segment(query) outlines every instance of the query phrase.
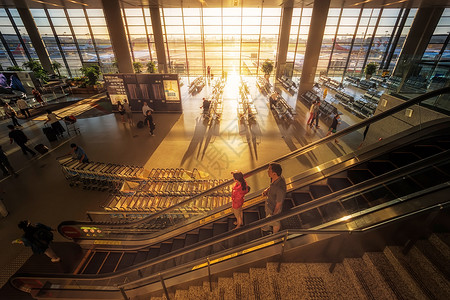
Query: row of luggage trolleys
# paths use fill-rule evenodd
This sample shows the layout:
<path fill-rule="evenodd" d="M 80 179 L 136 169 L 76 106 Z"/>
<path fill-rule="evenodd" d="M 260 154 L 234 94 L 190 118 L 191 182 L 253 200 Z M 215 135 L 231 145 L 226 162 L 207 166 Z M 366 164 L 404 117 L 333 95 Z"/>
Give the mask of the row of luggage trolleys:
<path fill-rule="evenodd" d="M 150 196 L 138 194 L 132 196 L 118 195 L 114 195 L 104 209 L 112 213 L 111 218 L 142 218 L 177 204 L 180 202 L 189 198 L 189 196 L 182 197 L 166 196 Z M 168 213 L 173 217 L 185 217 L 187 218 L 194 214 L 201 214 L 213 209 L 227 204 L 231 202 L 231 197 L 223 195 L 224 196 L 207 196 L 193 201 L 177 209 L 173 210 Z"/>
<path fill-rule="evenodd" d="M 146 180 L 150 179 L 154 181 L 186 181 L 186 179 L 193 180 L 192 176 L 195 172 L 188 172 L 182 169 L 154 169 L 147 171 L 142 167 L 131 166 L 96 162 L 82 163 L 75 159 L 66 157 L 59 160 L 62 169 L 65 176 L 71 186 L 81 184 L 86 188 L 101 189 L 118 189 L 123 181 L 128 180 Z"/>
<path fill-rule="evenodd" d="M 200 180 L 178 181 L 146 181 L 141 183 L 137 190 L 138 191 L 143 194 L 147 194 L 149 196 L 188 196 L 198 194 L 202 192 L 206 191 L 216 186 L 226 182 L 226 180 Z M 231 195 L 231 186 L 228 186 L 220 190 L 213 192 L 212 195 L 217 196 L 227 196 Z"/>

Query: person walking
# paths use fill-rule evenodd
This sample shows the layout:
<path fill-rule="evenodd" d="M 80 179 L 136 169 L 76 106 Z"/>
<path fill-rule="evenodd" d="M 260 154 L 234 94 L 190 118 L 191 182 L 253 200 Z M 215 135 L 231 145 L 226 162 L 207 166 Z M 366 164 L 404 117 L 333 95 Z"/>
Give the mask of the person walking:
<path fill-rule="evenodd" d="M 36 101 L 42 106 L 46 105 L 45 104 L 44 100 L 43 100 L 42 96 L 38 90 L 33 88 L 32 93 Z"/>
<path fill-rule="evenodd" d="M 268 171 L 268 175 L 271 180 L 270 186 L 262 193 L 263 197 L 267 196 L 265 203 L 265 208 L 266 218 L 278 214 L 282 211 L 284 201 L 286 194 L 286 184 L 285 180 L 283 176 L 281 176 L 282 172 L 282 168 L 280 164 L 272 162 L 273 163 L 269 163 Z M 281 225 L 282 224 L 278 221 L 272 223 L 266 227 L 262 227 L 263 231 L 269 231 L 271 225 L 274 234 L 280 230 Z"/>
<path fill-rule="evenodd" d="M 5 115 L 11 118 L 13 125 L 18 127 L 22 127 L 18 121 L 17 118 L 17 114 L 15 110 L 9 105 L 9 104 L 5 103 L 3 105 Z"/>
<path fill-rule="evenodd" d="M 338 124 L 340 124 L 340 115 L 337 113 L 334 117 L 332 123 L 326 136 L 328 136 L 332 134 L 336 133 Z M 335 143 L 339 143 L 337 139 L 335 139 Z"/>
<path fill-rule="evenodd" d="M 117 103 L 117 109 L 121 117 L 121 120 L 124 124 L 125 122 L 124 116 L 125 114 L 125 109 L 123 105 L 120 100 Z"/>
<path fill-rule="evenodd" d="M 19 222 L 18 227 L 24 231 L 24 233 L 21 238 L 17 239 L 12 242 L 14 244 L 22 244 L 27 247 L 31 247 L 34 254 L 40 254 L 44 253 L 55 263 L 61 260 L 50 246 L 50 244 L 53 240 L 53 236 L 52 229 L 44 224 L 38 223 L 34 225 L 27 220 Z"/>
<path fill-rule="evenodd" d="M 16 103 L 22 115 L 26 118 L 30 118 L 31 116 L 29 110 L 29 108 L 27 102 L 23 99 L 18 99 Z"/>
<path fill-rule="evenodd" d="M 147 111 L 151 110 L 152 111 L 154 110 L 152 109 L 148 106 L 147 102 L 144 102 L 142 109 L 142 111 L 145 119 L 147 115 Z"/>
<path fill-rule="evenodd" d="M 310 111 L 310 118 L 307 123 L 307 125 L 308 125 L 312 128 L 313 126 L 314 120 L 316 124 L 316 128 L 320 128 L 320 126 L 318 124 L 319 120 L 320 108 L 321 101 L 317 101 L 311 106 Z"/>
<path fill-rule="evenodd" d="M 147 113 L 145 120 L 145 124 L 149 127 L 151 136 L 155 136 L 154 131 L 155 127 L 156 127 L 154 122 L 153 119 L 152 114 L 152 110 L 147 110 L 146 115 Z"/>
<path fill-rule="evenodd" d="M 132 112 L 131 107 L 129 103 L 125 98 L 124 100 L 123 107 L 128 120 L 128 122 L 132 127 L 134 123 L 133 124 Z"/>
<path fill-rule="evenodd" d="M 28 137 L 20 130 L 19 129 L 15 129 L 13 125 L 7 125 L 7 128 L 10 129 L 9 135 L 10 141 L 10 145 L 14 141 L 22 150 L 25 155 L 28 153 L 32 154 L 33 157 L 37 154 L 35 152 L 26 146 L 26 142 L 28 141 Z"/>
<path fill-rule="evenodd" d="M 0 168 L 2 171 L 4 176 L 14 175 L 16 178 L 18 175 L 13 168 L 10 163 L 3 149 L 2 150 L 2 146 L 0 146 Z"/>
<path fill-rule="evenodd" d="M 78 146 L 74 143 L 73 143 L 69 146 L 73 149 L 72 150 L 69 154 L 71 154 L 78 160 L 82 163 L 89 163 L 89 160 L 85 152 L 82 148 Z"/>
<path fill-rule="evenodd" d="M 49 121 L 51 126 L 57 135 L 62 138 L 65 131 L 64 127 L 61 124 L 59 120 L 62 119 L 62 118 L 54 113 L 49 109 L 46 110 L 47 116 L 47 120 L 43 123 L 46 124 L 47 124 Z"/>
<path fill-rule="evenodd" d="M 232 189 L 232 195 L 231 193 L 232 203 L 232 210 L 236 218 L 235 226 L 236 224 L 235 230 L 243 225 L 243 208 L 242 208 L 244 201 L 244 196 L 248 193 L 250 189 L 245 180 L 242 172 L 238 171 L 230 172 L 232 173 L 235 184 Z"/>

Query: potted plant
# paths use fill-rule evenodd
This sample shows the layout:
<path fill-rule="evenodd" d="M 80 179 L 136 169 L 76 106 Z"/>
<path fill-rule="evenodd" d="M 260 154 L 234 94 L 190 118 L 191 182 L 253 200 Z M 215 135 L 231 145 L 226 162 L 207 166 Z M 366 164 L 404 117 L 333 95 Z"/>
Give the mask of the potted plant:
<path fill-rule="evenodd" d="M 143 64 L 140 62 L 133 62 L 133 67 L 135 71 L 135 73 L 142 73 Z"/>
<path fill-rule="evenodd" d="M 375 62 L 371 62 L 367 64 L 365 68 L 366 79 L 369 79 L 376 71 L 378 67 L 378 66 Z"/>
<path fill-rule="evenodd" d="M 100 92 L 100 88 L 103 86 L 98 83 L 99 76 L 101 74 L 99 66 L 95 65 L 92 66 L 86 66 L 81 68 L 80 71 L 82 72 L 83 76 L 78 80 L 80 78 L 74 78 L 74 82 L 78 83 L 80 85 L 75 89 L 73 91 L 73 93 L 96 93 Z"/>
<path fill-rule="evenodd" d="M 18 66 L 9 66 L 8 68 L 7 66 L 7 71 L 24 71 L 23 69 Z"/>
<path fill-rule="evenodd" d="M 152 61 L 151 61 L 146 64 L 147 68 L 147 71 L 150 73 L 156 73 L 156 64 Z"/>
<path fill-rule="evenodd" d="M 43 82 L 44 84 L 47 83 L 49 78 L 48 75 L 47 71 L 44 70 L 41 64 L 38 60 L 31 59 L 27 62 L 23 63 L 23 67 L 30 69 L 34 74 L 35 77 Z"/>
<path fill-rule="evenodd" d="M 261 69 L 264 73 L 267 80 L 270 74 L 273 70 L 274 66 L 272 61 L 268 59 L 267 58 L 261 66 Z"/>
<path fill-rule="evenodd" d="M 61 78 L 60 70 L 62 66 L 59 62 L 55 61 L 53 62 L 52 63 L 52 69 L 57 73 L 59 78 Z"/>

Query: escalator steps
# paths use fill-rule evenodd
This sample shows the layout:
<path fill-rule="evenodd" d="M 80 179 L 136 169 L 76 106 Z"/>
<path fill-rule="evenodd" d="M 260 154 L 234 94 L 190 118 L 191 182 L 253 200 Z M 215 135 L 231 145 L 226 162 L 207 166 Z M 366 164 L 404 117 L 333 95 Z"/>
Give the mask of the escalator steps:
<path fill-rule="evenodd" d="M 138 251 L 136 255 L 135 260 L 134 259 L 133 265 L 135 265 L 144 261 L 147 260 L 148 252 L 149 251 Z"/>
<path fill-rule="evenodd" d="M 244 224 L 247 225 L 255 221 L 259 220 L 259 214 L 256 212 L 245 212 L 245 210 L 243 214 Z"/>
<path fill-rule="evenodd" d="M 410 164 L 419 160 L 419 157 L 416 155 L 410 152 L 394 152 L 389 155 L 391 162 L 397 166 L 397 167 L 401 167 Z"/>
<path fill-rule="evenodd" d="M 199 239 L 197 240 L 201 241 L 205 240 L 213 236 L 212 229 L 201 228 L 200 230 L 199 228 Z"/>
<path fill-rule="evenodd" d="M 194 244 L 198 242 L 199 236 L 196 234 L 187 234 L 185 240 L 185 246 L 188 246 Z"/>
<path fill-rule="evenodd" d="M 171 251 L 173 251 L 183 248 L 185 244 L 185 240 L 183 239 L 174 239 L 173 242 Z"/>
<path fill-rule="evenodd" d="M 368 167 L 373 174 L 377 176 L 378 176 L 393 170 L 396 168 L 391 162 L 387 161 L 372 161 L 368 162 Z"/>
<path fill-rule="evenodd" d="M 411 174 L 410 177 L 420 184 L 423 188 L 428 188 L 436 185 L 450 180 L 450 176 L 442 172 L 441 173 L 441 168 L 440 166 L 432 169 L 428 169 L 422 172 L 418 173 Z M 450 169 L 450 166 L 446 166 L 449 167 Z"/>
<path fill-rule="evenodd" d="M 417 145 L 413 147 L 412 151 L 417 155 L 422 158 L 426 158 L 431 156 L 442 152 L 444 150 L 439 147 L 432 145 Z"/>
<path fill-rule="evenodd" d="M 160 251 L 159 255 L 163 255 L 169 253 L 171 251 L 172 247 L 172 243 L 162 243 L 160 246 Z"/>
<path fill-rule="evenodd" d="M 418 191 L 422 190 L 422 187 L 414 181 L 408 178 L 404 178 L 404 179 L 388 184 L 385 186 L 391 190 L 396 196 L 397 197 L 401 197 Z"/>
<path fill-rule="evenodd" d="M 333 202 L 324 205 L 320 207 L 320 210 L 325 220 L 328 221 L 334 220 L 342 217 L 345 215 L 345 211 L 342 208 L 338 202 Z"/>
<path fill-rule="evenodd" d="M 159 252 L 159 248 L 155 248 L 153 247 L 149 249 L 147 257 L 147 260 L 150 260 L 155 258 L 158 257 L 160 250 Z"/>
<path fill-rule="evenodd" d="M 304 204 L 310 202 L 312 199 L 311 195 L 309 193 L 305 192 L 293 192 L 292 195 L 293 200 L 296 205 L 296 206 Z"/>
<path fill-rule="evenodd" d="M 135 252 L 132 252 L 128 253 L 124 253 L 116 270 L 116 271 L 131 266 L 133 263 L 137 253 Z"/>
<path fill-rule="evenodd" d="M 104 260 L 108 254 L 108 252 L 96 252 L 92 257 L 89 262 L 88 264 L 83 272 L 83 274 L 97 274 L 97 273 L 102 265 Z"/>
<path fill-rule="evenodd" d="M 347 176 L 350 181 L 354 184 L 357 184 L 365 181 L 369 179 L 373 178 L 373 176 L 370 172 L 369 170 L 361 169 L 351 169 L 347 171 Z"/>
<path fill-rule="evenodd" d="M 323 220 L 322 217 L 317 208 L 315 208 L 310 210 L 309 210 L 300 214 L 300 218 L 304 227 L 312 227 L 317 225 L 322 224 Z"/>
<path fill-rule="evenodd" d="M 352 186 L 352 183 L 346 178 L 329 178 L 328 180 L 328 184 L 333 192 L 335 192 L 346 188 Z"/>
<path fill-rule="evenodd" d="M 228 223 L 222 222 L 217 222 L 213 224 L 213 236 L 216 236 L 223 233 L 228 231 Z"/>
<path fill-rule="evenodd" d="M 344 207 L 348 213 L 352 213 L 360 210 L 369 208 L 370 206 L 368 201 L 362 196 L 359 195 L 346 199 L 342 202 Z"/>
<path fill-rule="evenodd" d="M 332 192 L 330 188 L 326 185 L 310 185 L 310 192 L 312 196 L 316 199 L 329 195 Z"/>
<path fill-rule="evenodd" d="M 363 195 L 367 200 L 370 204 L 370 206 L 375 206 L 390 200 L 396 199 L 396 195 L 394 194 L 389 190 L 384 187 L 380 186 L 377 187 L 364 193 L 363 194 Z"/>
<path fill-rule="evenodd" d="M 115 269 L 122 255 L 122 252 L 114 252 L 110 253 L 107 259 L 104 264 L 99 273 L 107 273 L 114 272 Z"/>

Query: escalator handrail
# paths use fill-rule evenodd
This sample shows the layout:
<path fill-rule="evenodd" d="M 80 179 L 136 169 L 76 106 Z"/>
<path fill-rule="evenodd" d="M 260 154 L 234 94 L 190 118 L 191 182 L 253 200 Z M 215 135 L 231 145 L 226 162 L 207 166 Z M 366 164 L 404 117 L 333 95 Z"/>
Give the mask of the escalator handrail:
<path fill-rule="evenodd" d="M 388 225 L 395 222 L 401 221 L 407 218 L 420 214 L 435 210 L 441 210 L 450 206 L 450 201 L 440 203 L 398 216 L 392 218 L 363 228 L 351 230 L 338 230 L 316 229 L 289 229 L 278 232 L 278 233 L 266 236 L 262 239 L 256 240 L 259 244 L 267 242 L 267 240 L 275 241 L 276 240 L 280 241 L 285 237 L 284 241 L 288 239 L 289 236 L 296 235 L 321 234 L 355 234 L 368 232 Z M 75 279 L 74 275 L 58 274 L 58 276 L 51 274 L 38 274 L 20 273 L 11 277 L 9 281 L 14 288 L 28 292 L 34 288 L 25 290 L 16 284 L 16 280 L 26 279 L 27 280 L 34 279 L 41 280 L 59 279 L 88 280 L 98 279 L 101 275 L 78 275 Z M 175 267 L 141 279 L 114 286 L 118 291 L 125 289 L 131 284 L 137 284 L 142 281 L 152 279 L 158 281 L 162 278 L 168 279 L 171 276 L 164 276 L 170 273 L 177 273 L 176 270 L 185 270 L 189 266 L 195 266 L 199 263 L 196 261 L 189 264 Z M 178 274 L 172 275 L 176 276 L 187 272 L 178 271 Z M 38 290 L 53 290 L 48 288 L 41 288 Z M 148 282 L 140 287 L 154 283 L 152 282 Z M 247 249 L 250 245 L 241 245 L 240 248 L 245 246 Z M 89 290 L 95 290 L 92 285 Z M 207 257 L 207 261 L 211 259 L 211 257 Z M 225 255 L 223 252 L 219 255 Z M 235 248 L 233 252 L 237 252 Z M 61 290 L 61 287 L 56 288 Z M 106 290 L 111 291 L 112 289 Z"/>
<path fill-rule="evenodd" d="M 332 135 L 325 137 L 300 148 L 276 159 L 272 162 L 280 162 L 284 160 L 289 159 L 298 155 L 306 153 L 314 149 L 320 145 L 325 144 L 349 133 L 355 131 L 396 113 L 404 109 L 428 99 L 437 96 L 450 93 L 450 86 L 435 90 L 424 94 L 400 104 L 392 108 L 371 117 L 356 124 L 343 129 Z M 164 209 L 142 219 L 119 223 L 96 222 L 84 221 L 65 221 L 58 225 L 58 232 L 63 236 L 65 236 L 61 230 L 61 226 L 72 225 L 76 225 L 85 224 L 91 226 L 96 226 L 107 225 L 111 228 L 117 227 L 118 228 L 125 226 L 135 226 L 146 223 L 151 220 L 155 219 L 190 202 L 208 195 L 233 183 L 234 179 L 230 179 L 208 190 L 180 202 L 173 206 Z M 246 173 L 245 172 L 244 177 L 250 176 L 268 168 L 269 162 Z"/>
<path fill-rule="evenodd" d="M 160 256 L 156 259 L 151 260 L 140 263 L 133 266 L 111 274 L 90 275 L 86 274 L 70 275 L 60 274 L 48 277 L 45 274 L 44 278 L 70 278 L 80 280 L 88 280 L 106 278 L 115 278 L 142 269 L 147 268 L 156 263 L 160 263 L 193 252 L 197 251 L 202 248 L 209 246 L 234 238 L 265 226 L 275 221 L 279 221 L 299 214 L 327 203 L 336 201 L 350 196 L 356 193 L 361 193 L 371 189 L 377 186 L 382 182 L 393 180 L 400 178 L 412 172 L 410 170 L 416 170 L 430 165 L 430 162 L 438 163 L 449 160 L 448 154 L 449 150 L 432 156 L 403 167 L 395 169 L 385 174 L 376 177 L 370 180 L 346 188 L 344 192 L 339 191 L 298 206 L 287 211 L 273 216 L 269 218 L 264 218 L 230 232 L 226 232 L 202 241 L 201 245 L 195 244 Z M 402 202 L 419 196 L 434 191 L 449 187 L 450 183 L 448 182 L 420 192 L 417 192 L 401 198 Z M 261 243 L 261 238 L 246 244 Z M 40 273 L 37 277 L 42 277 Z M 350 189 L 353 193 L 348 192 Z"/>

